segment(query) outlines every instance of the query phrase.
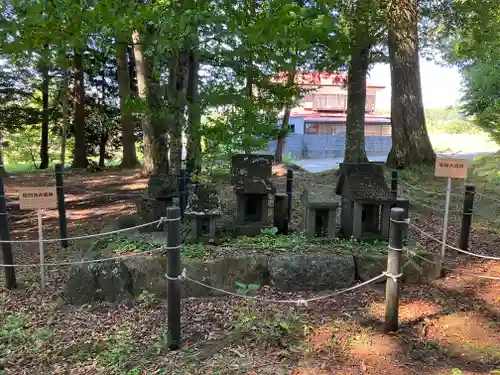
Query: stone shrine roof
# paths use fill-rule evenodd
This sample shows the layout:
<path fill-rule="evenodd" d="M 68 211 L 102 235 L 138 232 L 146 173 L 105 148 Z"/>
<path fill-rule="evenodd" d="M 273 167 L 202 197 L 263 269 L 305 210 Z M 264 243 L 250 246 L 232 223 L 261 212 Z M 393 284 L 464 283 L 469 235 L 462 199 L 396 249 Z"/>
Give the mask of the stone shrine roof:
<path fill-rule="evenodd" d="M 338 204 L 338 197 L 337 199 L 335 188 L 328 186 L 316 186 L 312 188 L 305 187 L 301 197 L 304 205 L 308 207 L 315 208 L 337 208 Z"/>
<path fill-rule="evenodd" d="M 247 154 L 237 154 L 232 157 L 231 170 L 231 182 L 235 187 L 235 192 L 242 194 L 265 194 L 274 193 L 276 189 L 271 180 L 273 156 L 271 155 Z"/>
<path fill-rule="evenodd" d="M 194 184 L 189 192 L 188 200 L 185 212 L 185 216 L 218 216 L 222 215 L 222 211 L 220 197 L 214 185 L 208 184 Z"/>
<path fill-rule="evenodd" d="M 355 201 L 361 201 L 369 203 L 391 203 L 397 201 L 392 195 L 385 179 L 382 166 L 374 163 L 340 163 L 340 176 L 336 188 L 336 194 Z"/>

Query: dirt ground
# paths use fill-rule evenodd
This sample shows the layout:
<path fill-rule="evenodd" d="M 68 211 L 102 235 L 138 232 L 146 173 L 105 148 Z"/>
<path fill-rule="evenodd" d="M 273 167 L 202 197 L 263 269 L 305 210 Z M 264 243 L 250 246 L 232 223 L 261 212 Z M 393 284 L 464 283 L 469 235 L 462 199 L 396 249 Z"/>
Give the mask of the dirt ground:
<path fill-rule="evenodd" d="M 450 273 L 444 278 L 426 285 L 403 285 L 401 292 L 400 329 L 397 333 L 383 334 L 385 289 L 383 285 L 372 284 L 357 291 L 304 306 L 250 303 L 235 297 L 225 298 L 187 299 L 182 302 L 182 332 L 184 340 L 182 350 L 166 351 L 166 303 L 151 295 L 114 305 L 103 303 L 81 306 L 70 306 L 63 303 L 60 292 L 68 273 L 68 267 L 52 267 L 47 270 L 47 288 L 41 292 L 39 285 L 39 271 L 35 268 L 17 268 L 19 288 L 14 291 L 0 290 L 0 374 L 173 374 L 177 375 L 216 374 L 364 375 L 398 374 L 491 374 L 500 369 L 500 282 Z M 135 213 L 134 198 L 147 184 L 135 171 L 108 170 L 96 173 L 71 173 L 66 176 L 66 197 L 70 236 L 95 233 L 121 216 Z M 447 264 L 452 268 L 472 273 L 500 276 L 500 262 L 464 256 L 450 251 L 447 255 Z M 9 202 L 11 239 L 37 239 L 37 219 L 33 212 L 18 211 L 14 202 Z M 334 185 L 334 174 L 310 174 L 295 170 L 293 226 L 297 227 L 300 220 L 300 194 L 305 186 Z M 500 256 L 500 235 L 480 222 L 472 228 L 471 251 Z M 6 196 L 17 201 L 16 187 L 53 185 L 53 177 L 50 173 L 6 178 Z M 412 209 L 411 222 L 439 238 L 441 234 L 442 219 L 431 210 Z M 12 244 L 17 264 L 38 262 L 38 244 Z M 57 262 L 76 258 L 73 247 L 61 250 L 57 244 L 45 244 L 46 262 Z M 49 210 L 44 213 L 44 237 L 58 237 L 57 211 Z M 307 298 L 315 294 L 283 294 L 263 286 L 257 295 L 282 299 Z M 428 248 L 440 252 L 440 245 L 424 237 L 416 230 L 410 230 L 411 235 Z M 450 224 L 450 243 L 456 244 L 460 218 L 452 216 Z M 278 189 L 284 192 L 284 176 L 276 177 Z M 244 337 L 240 334 L 244 328 L 249 329 Z"/>

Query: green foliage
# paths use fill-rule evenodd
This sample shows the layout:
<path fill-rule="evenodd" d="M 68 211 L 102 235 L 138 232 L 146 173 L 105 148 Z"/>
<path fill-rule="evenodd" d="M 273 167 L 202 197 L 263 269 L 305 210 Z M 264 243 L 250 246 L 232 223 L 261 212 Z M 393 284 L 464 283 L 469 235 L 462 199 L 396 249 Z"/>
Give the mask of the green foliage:
<path fill-rule="evenodd" d="M 181 257 L 183 257 L 193 259 L 203 259 L 205 256 L 205 249 L 203 245 L 201 244 L 182 244 L 181 247 Z"/>
<path fill-rule="evenodd" d="M 258 249 L 267 249 L 291 251 L 304 252 L 318 250 L 323 250 L 337 252 L 360 252 L 385 253 L 387 250 L 387 243 L 383 241 L 375 241 L 371 242 L 359 241 L 355 239 L 327 238 L 310 238 L 301 232 L 292 234 L 285 236 L 277 234 L 277 228 L 268 228 L 263 230 L 261 235 L 252 237 L 246 236 L 240 236 L 233 241 L 229 240 L 228 244 L 241 248 L 250 247 Z"/>
<path fill-rule="evenodd" d="M 465 114 L 460 113 L 460 109 L 456 107 L 450 107 L 443 109 L 425 109 L 426 125 L 429 132 L 433 134 L 481 134 L 482 132 L 481 128 L 476 125 L 472 118 L 468 118 Z"/>
<path fill-rule="evenodd" d="M 304 317 L 292 309 L 275 312 L 269 310 L 265 310 L 261 312 L 252 308 L 253 304 L 239 310 L 235 315 L 234 323 L 231 328 L 231 336 L 238 342 L 248 342 L 265 347 L 274 347 L 289 348 L 297 345 L 304 336 L 307 329 L 308 325 Z"/>
<path fill-rule="evenodd" d="M 136 299 L 143 304 L 148 307 L 153 306 L 157 301 L 156 295 L 146 290 L 143 290 Z"/>
<path fill-rule="evenodd" d="M 463 373 L 460 369 L 456 368 L 452 368 L 454 369 L 451 369 L 451 375 L 463 375 Z"/>
<path fill-rule="evenodd" d="M 134 341 L 131 333 L 127 331 L 123 331 L 109 336 L 104 344 L 104 349 L 98 355 L 98 361 L 109 370 L 113 371 L 115 373 L 122 373 L 122 370 L 131 353 L 132 353 Z"/>
<path fill-rule="evenodd" d="M 25 338 L 27 334 L 26 323 L 27 325 L 27 316 L 21 313 L 14 313 L 6 316 L 0 323 L 0 347 L 3 347 L 5 345 L 10 345 L 16 343 L 22 342 Z"/>
<path fill-rule="evenodd" d="M 500 75 L 497 61 L 493 62 L 478 62 L 471 66 L 463 69 L 464 83 L 465 92 L 463 97 L 464 105 L 464 109 L 467 114 L 475 116 L 475 121 L 479 127 L 489 134 L 492 139 L 500 144 Z M 500 48 L 497 55 L 500 56 Z"/>

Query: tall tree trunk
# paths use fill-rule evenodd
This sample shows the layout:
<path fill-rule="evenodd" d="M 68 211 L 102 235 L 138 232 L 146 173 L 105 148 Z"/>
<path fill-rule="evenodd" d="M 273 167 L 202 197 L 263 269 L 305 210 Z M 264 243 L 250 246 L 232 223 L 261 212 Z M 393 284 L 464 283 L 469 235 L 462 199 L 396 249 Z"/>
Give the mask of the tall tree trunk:
<path fill-rule="evenodd" d="M 74 127 L 75 143 L 74 156 L 72 166 L 74 168 L 86 168 L 88 164 L 86 151 L 85 132 L 85 98 L 84 77 L 83 56 L 79 53 L 75 51 L 74 59 L 75 69 L 75 82 L 74 86 L 75 94 Z"/>
<path fill-rule="evenodd" d="M 117 77 L 119 89 L 122 135 L 122 159 L 121 166 L 124 168 L 135 168 L 138 164 L 135 146 L 135 136 L 134 132 L 135 128 L 135 121 L 131 110 L 126 102 L 131 97 L 131 93 L 128 62 L 127 48 L 123 40 L 118 39 L 118 43 L 116 43 L 117 67 Z"/>
<path fill-rule="evenodd" d="M 187 149 L 187 158 L 186 165 L 187 171 L 191 174 L 195 174 L 201 172 L 201 158 L 202 154 L 200 129 L 201 123 L 201 113 L 199 93 L 199 63 L 197 46 L 196 43 L 189 53 L 189 65 L 188 80 L 186 94 L 186 99 L 188 107 Z"/>
<path fill-rule="evenodd" d="M 149 77 L 149 66 L 143 51 L 143 47 L 140 35 L 138 31 L 133 31 L 132 38 L 134 44 L 133 48 L 137 78 L 137 84 L 138 96 L 145 104 L 149 104 L 148 99 L 149 95 L 148 91 Z M 143 175 L 149 175 L 153 173 L 155 169 L 155 164 L 153 154 L 153 145 L 155 138 L 155 136 L 151 122 L 151 116 L 145 113 L 142 117 L 141 122 L 143 134 L 143 151 L 144 157 L 142 169 Z"/>
<path fill-rule="evenodd" d="M 169 109 L 169 124 L 170 122 L 169 132 L 170 164 L 172 169 L 172 173 L 176 175 L 180 172 L 182 161 L 182 131 L 184 127 L 184 120 L 186 104 L 186 91 L 188 72 L 188 55 L 189 53 L 187 49 L 182 49 L 177 56 L 172 56 L 169 65 L 169 82 L 168 87 Z"/>
<path fill-rule="evenodd" d="M 108 133 L 106 132 L 101 134 L 100 138 L 99 147 L 99 161 L 98 163 L 99 167 L 104 168 L 105 166 L 106 151 L 106 147 L 109 137 Z"/>
<path fill-rule="evenodd" d="M 64 65 L 63 71 L 62 88 L 61 92 L 62 108 L 62 122 L 61 141 L 61 145 L 60 162 L 64 167 L 66 156 L 66 150 L 67 132 L 69 128 L 70 124 L 69 115 L 69 79 L 68 68 Z"/>
<path fill-rule="evenodd" d="M 127 46 L 128 69 L 128 70 L 130 86 L 130 90 L 135 97 L 138 94 L 136 68 L 135 63 L 134 50 L 131 46 Z"/>
<path fill-rule="evenodd" d="M 365 147 L 365 116 L 366 94 L 366 83 L 370 57 L 370 46 L 361 46 L 358 50 L 353 51 L 350 60 L 348 70 L 348 91 L 347 106 L 346 129 L 346 141 L 344 158 L 344 162 L 351 163 L 361 163 L 368 162 Z"/>
<path fill-rule="evenodd" d="M 7 171 L 5 169 L 3 154 L 4 148 L 4 141 L 2 133 L 0 131 L 0 176 L 5 177 L 9 176 L 8 175 Z"/>
<path fill-rule="evenodd" d="M 44 52 L 41 58 L 42 91 L 42 122 L 41 133 L 40 156 L 41 163 L 40 161 L 39 169 L 47 169 L 49 165 L 49 155 L 48 151 L 49 133 L 49 88 L 50 82 L 48 54 L 49 54 L 48 45 L 44 45 Z"/>
<path fill-rule="evenodd" d="M 432 147 L 426 127 L 420 78 L 418 37 L 418 0 L 401 0 L 397 2 L 391 1 L 388 11 L 388 21 L 389 29 L 388 38 L 389 54 L 391 70 L 391 85 L 392 89 L 391 104 L 392 132 L 392 148 L 389 154 L 387 162 L 390 166 L 399 168 L 415 164 L 433 165 L 436 157 Z"/>
<path fill-rule="evenodd" d="M 277 144 L 275 154 L 275 160 L 278 164 L 282 162 L 286 136 L 288 134 L 289 126 L 289 122 L 292 105 L 290 102 L 285 105 L 284 111 L 283 118 L 280 130 L 277 137 Z M 296 69 L 295 62 L 291 71 L 287 72 L 287 81 L 286 85 L 290 88 L 295 84 Z"/>

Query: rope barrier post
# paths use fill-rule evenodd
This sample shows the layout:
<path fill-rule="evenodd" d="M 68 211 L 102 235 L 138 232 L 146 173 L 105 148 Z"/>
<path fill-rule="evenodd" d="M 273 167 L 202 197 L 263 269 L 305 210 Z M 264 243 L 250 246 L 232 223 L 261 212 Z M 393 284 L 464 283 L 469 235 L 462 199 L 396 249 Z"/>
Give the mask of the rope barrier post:
<path fill-rule="evenodd" d="M 404 210 L 404 219 L 408 219 L 409 217 L 409 212 L 410 202 L 408 199 L 402 198 L 397 198 L 396 203 L 394 207 L 396 207 L 400 208 Z M 405 244 L 408 239 L 408 226 L 404 224 L 402 231 L 403 244 L 404 242 Z"/>
<path fill-rule="evenodd" d="M 37 210 L 38 226 L 38 242 L 39 246 L 40 268 L 40 280 L 41 290 L 45 289 L 45 272 L 43 264 L 44 264 L 44 256 L 43 235 L 43 213 L 41 209 Z"/>
<path fill-rule="evenodd" d="M 168 345 L 171 350 L 176 350 L 180 348 L 181 338 L 181 307 L 180 280 L 176 279 L 180 276 L 181 271 L 180 240 L 181 240 L 180 225 L 180 207 L 167 207 L 167 245 L 168 249 L 167 268 L 167 274 L 168 278 L 167 283 L 168 323 Z"/>
<path fill-rule="evenodd" d="M 398 188 L 399 172 L 396 170 L 392 170 L 391 177 L 391 192 L 392 196 L 396 199 L 398 195 Z"/>
<path fill-rule="evenodd" d="M 186 206 L 186 185 L 187 179 L 186 170 L 187 169 L 183 168 L 180 170 L 179 177 L 179 199 L 180 213 L 182 219 L 184 217 L 184 213 Z"/>
<path fill-rule="evenodd" d="M 60 230 L 61 246 L 63 248 L 68 248 L 68 242 L 66 239 L 68 236 L 67 222 L 65 202 L 64 189 L 64 185 L 63 164 L 56 164 L 55 167 L 56 184 L 57 198 L 57 205 L 58 209 Z"/>
<path fill-rule="evenodd" d="M 286 226 L 287 232 L 286 234 L 288 234 L 289 224 L 291 220 L 292 214 L 292 203 L 293 181 L 293 170 L 289 169 L 287 171 L 286 181 L 286 185 L 287 203 L 287 222 Z"/>
<path fill-rule="evenodd" d="M 444 264 L 446 248 L 447 235 L 448 229 L 449 211 L 451 199 L 452 181 L 453 180 L 449 177 L 448 176 L 447 183 L 446 198 L 444 218 L 443 229 L 442 241 L 441 256 L 441 262 L 443 266 Z M 442 268 L 442 274 L 444 277 L 444 268 Z"/>
<path fill-rule="evenodd" d="M 465 184 L 465 190 L 462 215 L 460 233 L 459 248 L 463 250 L 467 250 L 468 248 L 472 219 L 473 208 L 474 204 L 475 186 L 471 184 Z"/>
<path fill-rule="evenodd" d="M 404 208 L 391 208 L 391 219 L 389 243 L 387 267 L 386 294 L 386 300 L 385 323 L 384 328 L 385 332 L 397 331 L 398 327 L 399 290 L 398 278 L 401 272 L 401 255 L 403 247 L 403 243 L 402 239 L 405 216 Z"/>
<path fill-rule="evenodd" d="M 287 194 L 275 194 L 274 197 L 274 225 L 278 230 L 278 234 L 288 234 L 288 227 L 289 221 L 287 217 L 288 213 L 287 212 Z"/>
<path fill-rule="evenodd" d="M 12 289 L 17 286 L 16 279 L 12 249 L 11 243 L 7 242 L 1 242 L 3 262 L 6 266 L 4 268 L 6 287 L 8 289 Z M 10 241 L 10 230 L 8 221 L 6 201 L 3 178 L 0 174 L 0 239 L 3 241 Z M 0 167 L 4 167 L 2 164 Z"/>

